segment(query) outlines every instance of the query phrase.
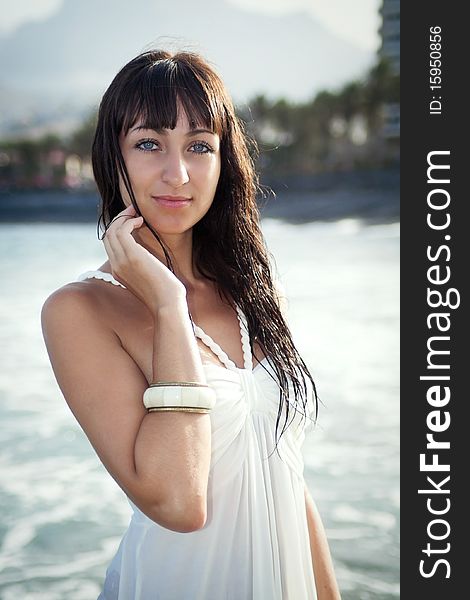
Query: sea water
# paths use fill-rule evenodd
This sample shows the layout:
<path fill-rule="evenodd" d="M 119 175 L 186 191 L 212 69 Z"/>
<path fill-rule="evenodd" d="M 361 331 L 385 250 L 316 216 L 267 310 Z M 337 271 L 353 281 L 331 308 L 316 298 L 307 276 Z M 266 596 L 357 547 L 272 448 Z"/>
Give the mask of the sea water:
<path fill-rule="evenodd" d="M 366 225 L 357 220 L 292 225 L 266 218 L 263 230 L 289 301 L 288 315 L 294 338 L 315 379 L 321 401 L 318 425 L 308 433 L 304 446 L 305 477 L 324 521 L 343 600 L 392 599 L 399 598 L 399 482 L 398 451 L 399 224 Z M 56 600 L 91 600 L 98 595 L 107 565 L 114 554 L 131 514 L 123 493 L 101 465 L 63 399 L 54 378 L 41 335 L 40 310 L 49 293 L 87 270 L 96 268 L 107 258 L 93 224 L 37 224 L 0 224 L 1 329 L 0 412 L 0 593 L 2 600 L 33 599 Z"/>

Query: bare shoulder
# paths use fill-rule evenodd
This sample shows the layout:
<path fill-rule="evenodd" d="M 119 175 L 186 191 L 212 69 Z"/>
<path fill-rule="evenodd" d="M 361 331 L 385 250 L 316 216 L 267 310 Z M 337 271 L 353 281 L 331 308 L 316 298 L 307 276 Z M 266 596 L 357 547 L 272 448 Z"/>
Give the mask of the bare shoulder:
<path fill-rule="evenodd" d="M 55 324 L 63 325 L 67 323 L 68 327 L 79 326 L 83 327 L 92 326 L 95 331 L 113 330 L 113 321 L 110 317 L 113 307 L 119 307 L 121 299 L 119 292 L 116 296 L 116 287 L 95 278 L 91 278 L 69 283 L 52 292 L 44 302 L 41 313 L 41 320 L 44 333 Z"/>
<path fill-rule="evenodd" d="M 99 299 L 95 290 L 86 282 L 74 282 L 65 285 L 51 293 L 42 306 L 41 315 L 41 319 L 43 330 L 59 322 L 67 322 L 71 325 L 79 322 L 82 318 L 86 321 L 93 320 L 99 321 Z"/>
<path fill-rule="evenodd" d="M 129 363 L 128 369 L 135 367 L 132 357 L 123 351 L 122 344 L 107 315 L 106 307 L 110 300 L 106 298 L 107 289 L 101 289 L 87 281 L 70 283 L 54 291 L 44 302 L 41 313 L 41 322 L 44 339 L 54 373 L 68 403 L 73 404 L 82 399 L 77 397 L 75 390 L 86 387 L 86 382 L 92 382 L 99 388 L 103 371 L 115 376 L 125 362 Z M 134 381 L 138 374 L 134 373 Z"/>

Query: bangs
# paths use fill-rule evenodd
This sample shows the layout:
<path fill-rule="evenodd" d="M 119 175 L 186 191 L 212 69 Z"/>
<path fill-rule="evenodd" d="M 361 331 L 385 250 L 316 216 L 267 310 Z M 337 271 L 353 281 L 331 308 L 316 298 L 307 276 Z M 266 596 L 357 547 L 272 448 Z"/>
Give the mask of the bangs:
<path fill-rule="evenodd" d="M 143 69 L 128 81 L 122 92 L 119 103 L 116 107 L 118 114 L 115 122 L 122 133 L 127 134 L 130 128 L 138 123 L 146 128 L 155 130 L 175 128 L 178 120 L 178 109 L 180 104 L 186 115 L 191 129 L 202 127 L 210 130 L 222 137 L 225 129 L 223 119 L 224 112 L 222 103 L 218 101 L 216 90 L 211 90 L 207 84 L 190 65 L 167 59 L 150 63 L 147 69 Z"/>

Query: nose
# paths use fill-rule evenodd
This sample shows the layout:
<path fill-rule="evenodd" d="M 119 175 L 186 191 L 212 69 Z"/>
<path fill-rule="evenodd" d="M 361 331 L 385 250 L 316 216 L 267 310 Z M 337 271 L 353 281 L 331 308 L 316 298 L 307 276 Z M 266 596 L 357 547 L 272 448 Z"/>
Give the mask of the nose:
<path fill-rule="evenodd" d="M 184 161 L 182 156 L 174 152 L 173 154 L 169 154 L 163 168 L 162 177 L 163 182 L 174 188 L 178 188 L 190 181 L 189 180 L 189 175 Z"/>

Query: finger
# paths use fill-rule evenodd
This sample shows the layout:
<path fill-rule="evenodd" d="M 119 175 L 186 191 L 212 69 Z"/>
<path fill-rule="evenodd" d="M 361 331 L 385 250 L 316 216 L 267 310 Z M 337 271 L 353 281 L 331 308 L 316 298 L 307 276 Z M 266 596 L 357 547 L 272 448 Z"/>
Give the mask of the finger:
<path fill-rule="evenodd" d="M 121 214 L 137 214 L 136 210 L 133 204 L 128 205 L 122 212 L 121 210 Z"/>
<path fill-rule="evenodd" d="M 118 214 L 113 218 L 108 227 L 108 229 L 112 227 L 114 228 L 116 227 L 115 223 L 118 226 L 125 221 L 130 218 L 134 218 L 135 214 L 130 215 L 128 214 Z"/>
<path fill-rule="evenodd" d="M 137 212 L 132 204 L 128 206 L 119 213 L 118 213 L 117 217 L 121 217 L 123 216 L 127 217 L 130 216 L 132 217 L 137 215 Z"/>
<path fill-rule="evenodd" d="M 142 215 L 137 217 L 129 218 L 121 223 L 119 227 L 114 230 L 114 237 L 115 237 L 121 240 L 128 241 L 128 237 L 135 229 L 140 227 L 143 223 L 143 219 Z"/>
<path fill-rule="evenodd" d="M 105 235 L 102 239 L 105 250 L 108 257 L 111 265 L 115 264 L 116 262 L 116 257 L 111 244 L 110 243 L 109 238 Z"/>
<path fill-rule="evenodd" d="M 122 224 L 130 218 L 136 218 L 137 214 L 133 206 L 131 205 L 123 210 L 114 217 L 108 226 L 105 233 L 108 237 L 112 236 L 120 227 Z"/>
<path fill-rule="evenodd" d="M 135 229 L 140 227 L 143 223 L 143 217 L 139 216 L 134 218 L 130 217 L 125 220 L 121 221 L 121 224 L 113 229 L 110 233 L 108 240 L 109 249 L 113 253 L 114 265 L 116 267 L 125 264 L 128 260 L 128 256 L 132 254 L 132 250 L 135 249 L 135 244 L 137 243 L 131 234 Z"/>
<path fill-rule="evenodd" d="M 134 248 L 136 243 L 137 243 L 132 234 L 135 230 L 140 228 L 143 225 L 144 221 L 142 216 L 137 216 L 139 217 L 130 218 L 123 222 L 119 228 L 115 232 L 115 238 L 119 243 L 121 247 L 126 253 Z"/>
<path fill-rule="evenodd" d="M 109 255 L 110 255 L 110 252 L 116 253 L 114 251 L 119 249 L 119 245 L 116 241 L 116 234 L 123 222 L 130 218 L 125 215 L 117 214 L 109 224 L 103 236 L 102 240 Z"/>
<path fill-rule="evenodd" d="M 123 251 L 121 240 L 117 239 L 116 234 L 127 221 L 136 219 L 135 215 L 137 214 L 133 206 L 134 205 L 129 205 L 114 217 L 108 227 L 103 237 L 103 242 L 112 266 L 117 264 L 125 259 L 125 254 Z M 138 225 L 142 224 L 143 220 L 141 217 Z M 133 231 L 135 226 L 130 230 Z"/>

